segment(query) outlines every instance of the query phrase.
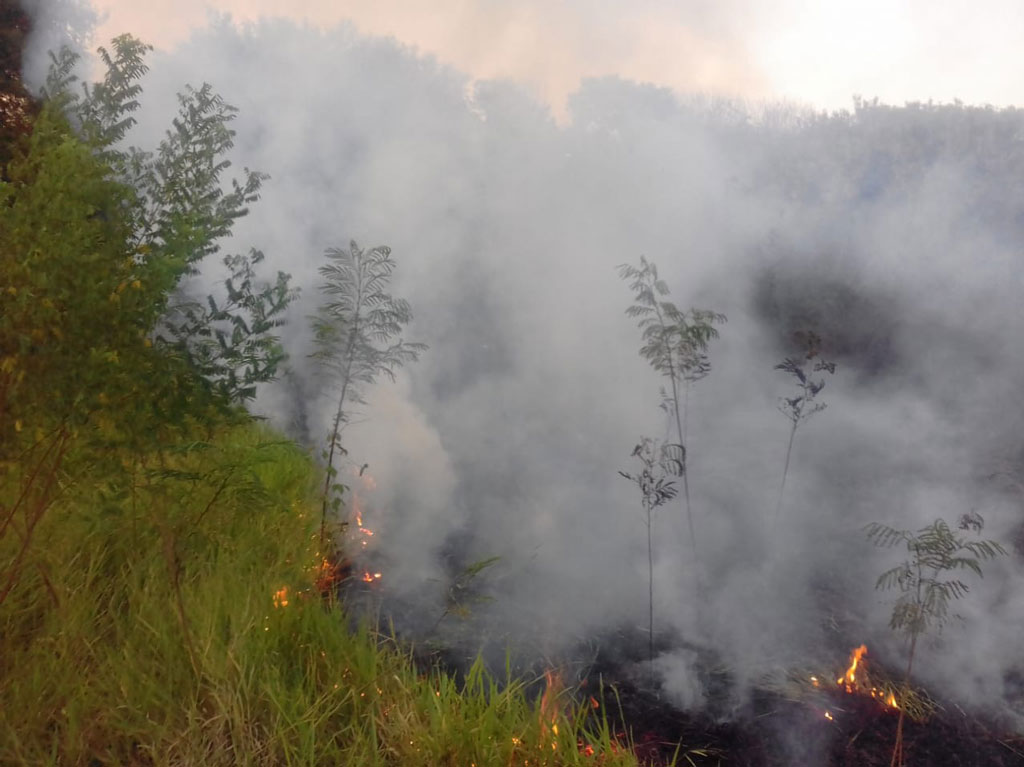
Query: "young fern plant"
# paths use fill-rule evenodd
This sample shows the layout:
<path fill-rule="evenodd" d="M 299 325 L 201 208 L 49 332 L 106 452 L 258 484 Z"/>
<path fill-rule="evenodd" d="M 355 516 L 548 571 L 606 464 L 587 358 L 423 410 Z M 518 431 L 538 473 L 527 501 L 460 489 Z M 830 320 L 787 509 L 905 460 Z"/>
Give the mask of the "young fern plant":
<path fill-rule="evenodd" d="M 725 315 L 713 311 L 693 309 L 683 312 L 667 297 L 670 293 L 667 284 L 659 278 L 656 264 L 641 255 L 639 268 L 628 264 L 619 265 L 618 270 L 620 278 L 628 281 L 634 296 L 634 304 L 625 310 L 627 315 L 637 319 L 643 344 L 639 352 L 658 373 L 669 379 L 670 390 L 662 389 L 662 408 L 674 418 L 680 447 L 687 444 L 687 414 L 690 388 L 698 381 L 707 376 L 711 369 L 708 353 L 709 342 L 719 335 L 715 325 L 726 322 Z M 692 557 L 696 560 L 697 548 L 687 470 L 684 462 L 681 472 Z"/>
<path fill-rule="evenodd" d="M 363 250 L 352 240 L 348 249 L 331 248 L 326 251 L 327 262 L 318 271 L 325 281 L 319 286 L 326 300 L 313 318 L 315 351 L 311 356 L 319 365 L 335 390 L 336 404 L 324 454 L 326 473 L 322 494 L 321 545 L 325 539 L 328 511 L 339 512 L 344 486 L 337 481 L 336 459 L 346 453 L 341 441 L 343 429 L 351 418 L 353 405 L 364 404 L 364 392 L 381 374 L 393 381 L 398 370 L 407 363 L 416 361 L 427 345 L 408 342 L 398 336 L 413 317 L 407 301 L 393 297 L 387 290 L 395 265 L 389 247 L 379 246 Z"/>
<path fill-rule="evenodd" d="M 660 444 L 644 436 L 631 454 L 640 461 L 641 469 L 634 474 L 619 470 L 620 476 L 634 483 L 640 492 L 645 525 L 647 530 L 648 563 L 649 567 L 649 665 L 651 677 L 653 679 L 654 642 L 653 595 L 653 547 L 652 526 L 654 510 L 677 496 L 677 489 L 673 477 L 685 476 L 685 448 L 680 444 L 666 443 Z"/>
<path fill-rule="evenodd" d="M 836 364 L 819 358 L 821 338 L 812 332 L 797 334 L 797 338 L 807 347 L 802 359 L 786 358 L 773 368 L 790 374 L 794 379 L 798 389 L 795 397 L 781 397 L 777 408 L 790 420 L 791 424 L 783 471 L 778 494 L 775 516 L 775 523 L 780 519 L 785 486 L 796 433 L 800 425 L 827 407 L 826 403 L 819 401 L 817 397 L 825 386 L 825 379 L 822 377 L 815 380 L 812 374 L 819 373 L 835 374 Z"/>
<path fill-rule="evenodd" d="M 955 534 L 944 520 L 938 519 L 931 524 L 915 532 L 896 529 L 880 523 L 871 523 L 864 528 L 869 542 L 884 548 L 905 546 L 909 558 L 879 575 L 875 589 L 884 590 L 897 589 L 900 593 L 894 604 L 889 624 L 890 629 L 904 636 L 909 644 L 907 664 L 903 681 L 904 698 L 909 691 L 914 659 L 919 637 L 931 630 L 940 631 L 948 619 L 950 603 L 967 595 L 970 587 L 957 575 L 965 570 L 983 578 L 981 564 L 1008 553 L 998 542 L 991 540 L 969 540 Z M 900 706 L 895 745 L 890 763 L 892 767 L 903 764 L 902 734 L 905 715 L 904 707 Z M 984 524 L 981 516 L 973 512 L 960 517 L 959 529 L 980 532 Z"/>

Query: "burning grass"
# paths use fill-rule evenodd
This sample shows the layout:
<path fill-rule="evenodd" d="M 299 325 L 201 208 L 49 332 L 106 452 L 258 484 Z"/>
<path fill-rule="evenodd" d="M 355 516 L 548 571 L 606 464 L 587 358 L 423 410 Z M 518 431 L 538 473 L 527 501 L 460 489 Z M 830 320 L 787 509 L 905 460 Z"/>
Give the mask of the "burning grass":
<path fill-rule="evenodd" d="M 814 672 L 803 670 L 788 673 L 783 684 L 766 686 L 793 700 L 822 708 L 822 713 L 827 719 L 834 720 L 834 713 L 831 709 L 841 710 L 854 699 L 869 701 L 877 705 L 879 711 L 903 711 L 914 721 L 923 722 L 938 711 L 938 704 L 921 689 L 905 688 L 902 683 L 889 676 L 884 669 L 869 664 L 867 646 L 862 644 L 852 650 L 845 670 L 837 677 L 828 670 L 818 670 Z"/>

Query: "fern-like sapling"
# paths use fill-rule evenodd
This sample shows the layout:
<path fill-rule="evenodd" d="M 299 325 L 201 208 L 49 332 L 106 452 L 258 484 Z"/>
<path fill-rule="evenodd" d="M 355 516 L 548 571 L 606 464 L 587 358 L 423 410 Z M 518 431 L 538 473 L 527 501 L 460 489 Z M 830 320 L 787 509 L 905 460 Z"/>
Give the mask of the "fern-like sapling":
<path fill-rule="evenodd" d="M 393 340 L 412 319 L 408 301 L 392 297 L 387 290 L 395 266 L 389 247 L 379 246 L 363 251 L 353 240 L 348 249 L 331 248 L 326 251 L 327 263 L 318 269 L 325 282 L 319 287 L 326 299 L 313 319 L 316 352 L 311 356 L 324 370 L 335 388 L 336 406 L 325 450 L 326 473 L 322 494 L 321 545 L 325 539 L 328 511 L 339 512 L 344 486 L 335 480 L 338 472 L 334 461 L 346 452 L 341 442 L 342 431 L 350 418 L 352 405 L 364 403 L 364 391 L 382 374 L 393 381 L 398 368 L 416 360 L 427 347 L 421 343 L 410 343 L 401 338 Z"/>
<path fill-rule="evenodd" d="M 639 268 L 626 264 L 618 266 L 620 279 L 628 280 L 635 297 L 634 304 L 625 311 L 628 316 L 637 318 L 643 344 L 639 352 L 658 373 L 669 379 L 670 391 L 662 390 L 662 408 L 674 418 L 680 445 L 687 445 L 687 413 L 690 387 L 709 373 L 711 368 L 708 353 L 709 342 L 719 335 L 715 325 L 726 322 L 725 315 L 712 311 L 693 309 L 683 312 L 667 297 L 670 292 L 666 283 L 659 278 L 656 264 L 641 255 Z M 685 464 L 682 468 L 683 487 L 692 556 L 696 560 L 697 550 L 688 474 Z"/>
<path fill-rule="evenodd" d="M 954 533 L 944 520 L 938 519 L 931 524 L 915 532 L 896 529 L 880 523 L 871 523 L 864 528 L 869 541 L 877 546 L 889 548 L 905 545 L 908 556 L 906 560 L 882 573 L 876 583 L 876 589 L 885 590 L 897 589 L 900 593 L 894 604 L 889 624 L 892 630 L 903 635 L 909 643 L 908 658 L 903 682 L 904 696 L 908 691 L 918 641 L 921 635 L 933 629 L 939 632 L 948 619 L 950 603 L 967 595 L 970 587 L 957 575 L 967 570 L 982 578 L 981 563 L 1006 554 L 1006 550 L 995 540 L 969 540 Z M 905 712 L 901 705 L 891 767 L 903 764 L 902 736 Z M 974 512 L 961 516 L 959 529 L 980 533 L 983 523 L 981 516 Z"/>
<path fill-rule="evenodd" d="M 821 339 L 813 332 L 797 333 L 797 338 L 807 348 L 801 359 L 787 358 L 773 368 L 786 372 L 794 378 L 798 389 L 795 397 L 781 397 L 778 408 L 790 421 L 791 425 L 785 458 L 784 468 L 779 488 L 775 518 L 776 523 L 780 517 L 785 486 L 796 433 L 799 426 L 811 417 L 826 408 L 826 404 L 816 399 L 826 384 L 824 378 L 813 379 L 813 374 L 820 373 L 835 374 L 836 364 L 819 358 Z"/>
<path fill-rule="evenodd" d="M 640 471 L 634 474 L 619 470 L 619 474 L 636 485 L 640 492 L 647 535 L 649 575 L 649 657 L 650 671 L 653 679 L 654 640 L 653 599 L 653 558 L 652 517 L 654 510 L 677 496 L 677 491 L 673 477 L 685 476 L 685 449 L 682 445 L 669 443 L 660 444 L 644 436 L 631 454 L 640 461 Z"/>
<path fill-rule="evenodd" d="M 470 604 L 492 601 L 492 597 L 481 593 L 475 588 L 478 584 L 478 576 L 500 560 L 500 556 L 493 556 L 471 563 L 461 570 L 452 580 L 447 590 L 445 598 L 445 607 L 433 627 L 434 632 L 448 615 L 456 615 L 464 618 L 469 616 L 471 612 Z"/>

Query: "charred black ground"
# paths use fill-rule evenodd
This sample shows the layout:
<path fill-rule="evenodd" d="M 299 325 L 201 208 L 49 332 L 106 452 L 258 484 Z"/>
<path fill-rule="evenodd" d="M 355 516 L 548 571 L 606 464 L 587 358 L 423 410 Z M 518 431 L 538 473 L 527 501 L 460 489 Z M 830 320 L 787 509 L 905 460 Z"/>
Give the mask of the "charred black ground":
<path fill-rule="evenodd" d="M 838 691 L 824 692 L 811 701 L 796 701 L 774 692 L 758 690 L 726 719 L 706 711 L 680 711 L 656 691 L 629 680 L 613 681 L 617 668 L 612 664 L 601 677 L 617 690 L 610 705 L 620 706 L 621 732 L 629 733 L 637 754 L 648 765 L 668 765 L 678 750 L 701 749 L 709 753 L 708 757 L 693 757 L 697 764 L 718 764 L 739 767 L 792 767 L 796 765 L 821 765 L 825 767 L 882 767 L 889 765 L 897 726 L 897 712 L 887 709 L 871 698 Z M 952 702 L 940 703 L 944 708 L 924 722 L 904 722 L 904 750 L 906 763 L 920 767 L 1007 767 L 1024 765 L 1024 736 L 1009 734 L 1006 724 L 966 713 Z M 825 710 L 834 718 L 827 720 Z"/>

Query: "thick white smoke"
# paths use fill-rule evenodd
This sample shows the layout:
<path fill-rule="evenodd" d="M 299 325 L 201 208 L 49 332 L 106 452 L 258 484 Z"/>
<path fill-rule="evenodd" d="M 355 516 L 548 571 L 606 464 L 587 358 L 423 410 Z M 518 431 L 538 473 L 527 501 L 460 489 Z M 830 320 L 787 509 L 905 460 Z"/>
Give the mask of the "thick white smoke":
<path fill-rule="evenodd" d="M 689 562 L 679 503 L 660 509 L 655 520 L 656 620 L 666 638 L 658 667 L 680 703 L 697 706 L 705 699 L 693 647 L 713 648 L 740 679 L 754 680 L 762 668 L 835 658 L 836 648 L 868 641 L 876 656 L 897 663 L 901 645 L 887 632 L 888 604 L 872 587 L 897 554 L 870 548 L 860 528 L 873 519 L 909 529 L 976 509 L 987 517 L 986 535 L 1010 543 L 1021 514 L 1011 488 L 1021 456 L 1021 240 L 1024 119 L 1017 113 L 926 106 L 898 109 L 862 105 L 855 113 L 831 117 L 766 105 L 753 115 L 726 101 L 686 99 L 661 89 L 612 78 L 586 81 L 572 97 L 565 125 L 513 83 L 475 82 L 389 40 L 367 38 L 344 26 L 325 32 L 272 20 L 239 30 L 225 19 L 171 52 L 153 55 L 134 143 L 154 145 L 174 114 L 176 89 L 206 81 L 240 110 L 235 163 L 272 174 L 261 201 L 236 229 L 237 249 L 260 246 L 273 268 L 291 272 L 304 290 L 285 335 L 298 381 L 308 376 L 306 319 L 317 302 L 317 269 L 328 246 L 388 244 L 399 264 L 393 291 L 411 302 L 416 319 L 407 334 L 431 348 L 395 385 L 380 385 L 349 435 L 351 460 L 374 473 L 378 552 L 387 566 L 386 593 L 415 595 L 409 625 L 434 625 L 453 569 L 488 556 L 502 557 L 479 581 L 493 601 L 475 606 L 471 625 L 494 642 L 548 654 L 571 651 L 612 631 L 646 625 L 646 540 L 635 490 L 620 476 L 640 435 L 666 436 L 657 376 L 638 355 L 639 331 L 623 312 L 633 299 L 613 267 L 644 255 L 657 262 L 677 304 L 714 309 L 730 317 L 711 349 L 712 372 L 691 393 L 688 447 L 700 562 Z M 991 565 L 958 610 L 965 617 L 927 647 L 917 667 L 927 682 L 969 704 L 1003 698 L 1005 673 L 1019 666 L 1024 609 L 1017 557 Z M 799 428 L 776 542 L 770 534 L 789 425 L 775 405 L 793 384 L 772 365 L 799 350 L 788 343 L 796 330 L 817 330 L 838 369 L 821 395 L 829 408 Z M 265 393 L 260 406 L 286 428 L 303 413 L 315 439 L 325 435 L 331 404 L 283 385 Z"/>

